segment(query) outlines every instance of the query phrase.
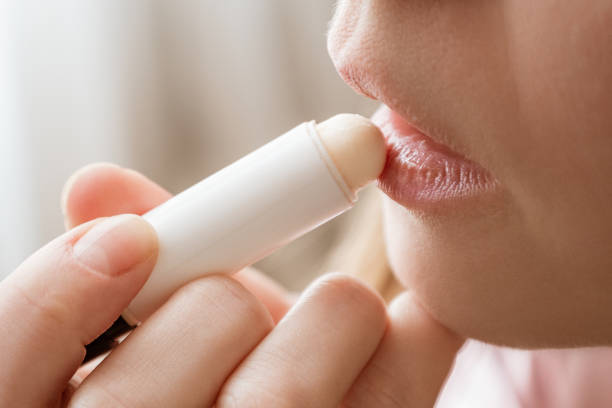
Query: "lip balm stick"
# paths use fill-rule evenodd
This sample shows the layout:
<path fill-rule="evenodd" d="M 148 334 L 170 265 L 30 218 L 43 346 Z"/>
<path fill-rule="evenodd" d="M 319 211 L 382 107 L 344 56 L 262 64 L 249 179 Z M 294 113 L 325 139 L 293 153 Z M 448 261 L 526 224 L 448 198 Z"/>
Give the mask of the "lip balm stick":
<path fill-rule="evenodd" d="M 369 120 L 355 114 L 340 114 L 317 125 L 313 122 L 304 123 L 172 198 L 143 216 L 156 230 L 159 240 L 159 253 L 157 262 L 148 280 L 112 328 L 112 337 L 124 329 L 145 320 L 179 288 L 190 281 L 211 273 L 233 273 L 263 258 L 275 250 L 352 207 L 357 200 L 356 191 L 377 178 L 382 171 L 386 158 L 386 148 L 382 134 Z M 93 356 L 88 347 L 88 359 Z M 95 342 L 109 342 L 109 338 Z"/>

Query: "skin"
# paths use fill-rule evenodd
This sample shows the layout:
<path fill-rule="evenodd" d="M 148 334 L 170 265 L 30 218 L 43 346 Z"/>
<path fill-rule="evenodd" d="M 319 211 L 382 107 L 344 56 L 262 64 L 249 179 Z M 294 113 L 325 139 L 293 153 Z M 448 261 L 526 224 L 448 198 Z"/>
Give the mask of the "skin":
<path fill-rule="evenodd" d="M 111 324 L 146 280 L 158 252 L 152 229 L 137 216 L 110 217 L 124 212 L 140 214 L 169 198 L 166 191 L 133 171 L 106 165 L 90 167 L 77 173 L 68 184 L 63 200 L 67 226 L 73 228 L 34 254 L 0 285 L 0 326 L 11 329 L 11 336 L 1 336 L 0 401 L 1 406 L 251 406 L 432 406 L 464 336 L 522 347 L 610 344 L 612 339 L 610 261 L 612 214 L 609 210 L 611 163 L 612 53 L 606 52 L 612 20 L 612 5 L 604 0 L 523 2 L 518 0 L 449 2 L 431 1 L 340 1 L 330 34 L 329 51 L 341 75 L 359 91 L 386 103 L 424 132 L 488 169 L 500 182 L 499 192 L 435 209 L 414 211 L 387 200 L 385 214 L 389 256 L 397 277 L 410 289 L 385 309 L 379 297 L 352 277 L 333 275 L 316 281 L 293 306 L 285 292 L 252 270 L 233 277 L 207 276 L 184 287 L 101 363 L 78 369 L 86 344 Z"/>
<path fill-rule="evenodd" d="M 0 284 L 0 326 L 10 329 L 11 336 L 0 336 L 3 361 L 0 371 L 0 406 L 104 407 L 109 406 L 135 407 L 202 406 L 232 407 L 259 406 L 376 407 L 432 406 L 462 340 L 429 317 L 408 292 L 398 297 L 387 309 L 377 293 L 350 276 L 331 274 L 316 281 L 293 303 L 291 295 L 252 268 L 230 276 L 207 276 L 183 287 L 104 359 L 79 368 L 87 345 L 115 320 L 144 283 L 157 257 L 157 241 L 152 228 L 137 215 L 112 216 L 124 213 L 141 214 L 169 199 L 170 194 L 137 172 L 107 164 L 97 164 L 78 171 L 67 183 L 62 202 L 68 231 L 34 254 Z M 82 250 L 83 241 L 94 250 Z"/>
<path fill-rule="evenodd" d="M 440 207 L 415 210 L 389 200 L 385 204 L 386 236 L 390 261 L 398 278 L 412 290 L 420 303 L 441 323 L 461 335 L 499 344 L 528 348 L 603 345 L 612 344 L 612 214 L 610 210 L 612 163 L 612 54 L 609 43 L 612 38 L 612 3 L 606 0 L 574 1 L 473 0 L 458 2 L 442 1 L 340 0 L 329 34 L 328 48 L 338 71 L 356 90 L 385 103 L 426 134 L 488 169 L 499 182 L 498 192 L 473 199 L 446 203 Z"/>

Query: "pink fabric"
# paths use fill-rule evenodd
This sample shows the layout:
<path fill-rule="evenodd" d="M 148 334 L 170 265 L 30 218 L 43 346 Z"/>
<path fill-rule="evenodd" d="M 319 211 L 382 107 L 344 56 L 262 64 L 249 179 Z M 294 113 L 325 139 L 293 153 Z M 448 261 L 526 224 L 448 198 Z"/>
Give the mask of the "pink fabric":
<path fill-rule="evenodd" d="M 593 348 L 558 350 L 523 351 L 491 346 L 473 341 L 466 344 L 458 356 L 455 366 L 443 390 L 436 406 L 437 408 L 520 407 L 552 407 L 556 408 L 575 407 L 585 408 L 596 407 L 612 407 L 612 348 Z"/>

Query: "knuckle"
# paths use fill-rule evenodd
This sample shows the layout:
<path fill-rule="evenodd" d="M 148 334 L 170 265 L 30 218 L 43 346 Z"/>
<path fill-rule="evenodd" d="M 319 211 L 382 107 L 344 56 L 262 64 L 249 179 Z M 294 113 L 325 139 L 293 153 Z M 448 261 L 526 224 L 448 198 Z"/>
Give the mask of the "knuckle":
<path fill-rule="evenodd" d="M 237 325 L 248 325 L 251 330 L 266 332 L 271 330 L 273 324 L 269 313 L 263 304 L 252 294 L 238 282 L 229 276 L 214 275 L 193 281 L 180 289 L 175 295 L 178 305 L 187 315 L 200 315 L 203 308 L 207 308 L 225 316 L 230 321 Z"/>
<path fill-rule="evenodd" d="M 391 395 L 381 394 L 380 391 L 373 391 L 374 393 L 362 399 L 348 396 L 343 403 L 342 408 L 367 408 L 371 407 L 388 408 L 402 408 L 407 406 L 406 403 L 398 400 Z"/>
<path fill-rule="evenodd" d="M 13 285 L 10 288 L 14 294 L 22 304 L 26 305 L 26 307 L 32 314 L 36 314 L 37 318 L 31 315 L 27 319 L 37 322 L 36 328 L 42 331 L 45 329 L 55 330 L 59 327 L 64 328 L 68 323 L 65 317 L 67 313 L 67 308 L 63 302 L 59 300 L 55 294 L 47 293 L 43 296 L 34 296 L 18 285 Z"/>
<path fill-rule="evenodd" d="M 343 408 L 377 407 L 394 408 L 405 407 L 408 403 L 403 397 L 406 392 L 398 392 L 391 384 L 395 384 L 397 376 L 393 373 L 371 362 L 367 368 L 353 385 L 345 397 L 343 403 Z"/>
<path fill-rule="evenodd" d="M 118 396 L 113 392 L 102 386 L 96 387 L 91 387 L 85 386 L 80 388 L 79 388 L 69 401 L 68 400 L 67 408 L 101 408 L 105 407 L 128 408 L 133 405 L 128 403 Z"/>
<path fill-rule="evenodd" d="M 246 402 L 242 397 L 240 393 L 236 393 L 233 389 L 229 389 L 221 392 L 216 402 L 215 406 L 219 408 L 237 408 L 244 407 Z M 256 399 L 256 397 L 250 399 L 247 406 L 255 408 L 259 408 L 261 405 Z"/>
<path fill-rule="evenodd" d="M 318 289 L 322 295 L 332 299 L 337 304 L 344 304 L 351 308 L 354 312 L 359 312 L 366 318 L 376 320 L 386 319 L 386 309 L 383 301 L 379 295 L 372 289 L 360 281 L 356 278 L 349 275 L 335 273 L 324 276 L 318 283 Z"/>
<path fill-rule="evenodd" d="M 217 407 L 278 407 L 313 406 L 310 384 L 308 377 L 308 373 L 295 369 L 297 361 L 289 356 L 280 348 L 275 348 L 272 352 L 264 347 L 257 350 L 260 358 L 246 362 L 240 369 L 233 373 L 225 383 L 218 397 Z M 292 373 L 291 379 L 287 378 L 284 374 L 278 373 Z M 264 377 L 261 373 L 268 373 Z"/>
<path fill-rule="evenodd" d="M 296 396 L 289 398 L 284 394 L 282 396 L 278 389 L 271 391 L 256 387 L 252 388 L 241 384 L 241 387 L 230 387 L 222 390 L 216 402 L 216 408 L 244 408 L 242 407 L 258 408 L 277 407 L 281 408 L 285 407 L 308 406 L 304 399 Z"/>
<path fill-rule="evenodd" d="M 49 285 L 45 279 L 39 279 L 23 286 L 21 281 L 12 281 L 12 284 L 7 285 L 8 292 L 13 300 L 14 304 L 25 306 L 20 310 L 27 311 L 28 316 L 23 316 L 23 318 L 37 323 L 31 327 L 41 332 L 47 330 L 51 332 L 61 330 L 71 330 L 75 329 L 74 325 L 69 316 L 71 316 L 71 304 L 67 300 L 66 292 L 63 287 L 56 285 Z M 48 257 L 47 264 L 44 265 L 50 275 L 57 275 L 61 276 L 64 270 L 74 267 L 69 262 L 68 257 L 63 255 L 59 256 Z M 28 273 L 41 269 L 42 265 L 35 264 L 31 265 L 27 264 L 25 267 Z"/>
<path fill-rule="evenodd" d="M 83 340 L 82 320 L 80 312 L 80 306 L 91 300 L 91 295 L 95 293 L 97 286 L 103 285 L 105 277 L 82 264 L 73 257 L 70 244 L 61 240 L 57 242 L 53 241 L 23 263 L 16 271 L 23 279 L 18 278 L 6 283 L 5 289 L 14 308 L 19 309 L 22 320 L 31 322 L 28 329 L 42 338 L 52 338 L 65 337 L 66 333 L 73 334 L 75 339 Z"/>

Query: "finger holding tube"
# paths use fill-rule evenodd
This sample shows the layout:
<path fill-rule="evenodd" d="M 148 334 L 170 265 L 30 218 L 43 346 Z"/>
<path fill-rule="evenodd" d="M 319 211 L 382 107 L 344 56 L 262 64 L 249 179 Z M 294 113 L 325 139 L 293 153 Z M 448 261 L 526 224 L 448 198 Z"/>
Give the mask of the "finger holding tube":
<path fill-rule="evenodd" d="M 159 309 L 129 336 L 85 379 L 72 398 L 71 403 L 75 406 L 115 406 L 119 400 L 122 406 L 165 407 L 180 407 L 211 406 L 222 384 L 232 371 L 256 345 L 273 328 L 273 322 L 265 307 L 241 285 L 229 276 L 215 275 L 196 280 L 181 288 Z"/>
<path fill-rule="evenodd" d="M 11 335 L 0 336 L 0 348 L 3 354 L 0 376 L 0 406 L 48 406 L 55 402 L 80 364 L 85 353 L 84 346 L 109 327 L 142 286 L 152 269 L 157 255 L 157 241 L 155 232 L 147 222 L 134 215 L 121 215 L 116 217 L 99 219 L 80 226 L 59 237 L 32 255 L 7 278 L 0 283 L 0 326 L 6 329 Z"/>
<path fill-rule="evenodd" d="M 123 314 L 126 321 L 134 323 L 144 320 L 176 290 L 187 282 L 210 273 L 233 273 L 261 259 L 282 246 L 351 208 L 357 200 L 357 191 L 381 174 L 386 158 L 386 147 L 381 131 L 367 119 L 358 115 L 340 114 L 318 125 L 313 122 L 304 123 L 148 212 L 142 216 L 152 224 L 159 236 L 160 250 L 158 261 L 148 281 Z"/>
<path fill-rule="evenodd" d="M 275 250 L 352 207 L 357 198 L 357 191 L 370 182 L 375 180 L 385 166 L 386 148 L 381 131 L 367 119 L 358 115 L 340 114 L 318 125 L 312 122 L 302 124 L 264 146 L 144 214 L 158 234 L 160 250 L 154 270 L 142 289 L 122 314 L 122 327 L 128 327 L 143 321 L 165 302 L 177 289 L 191 281 L 208 274 L 234 273 L 261 259 Z"/>
<path fill-rule="evenodd" d="M 376 293 L 353 277 L 339 274 L 329 274 L 313 283 L 279 324 L 244 361 L 229 379 L 220 393 L 218 406 L 305 407 L 334 408 L 338 406 L 343 397 L 376 350 L 385 330 L 387 319 L 383 301 Z"/>

